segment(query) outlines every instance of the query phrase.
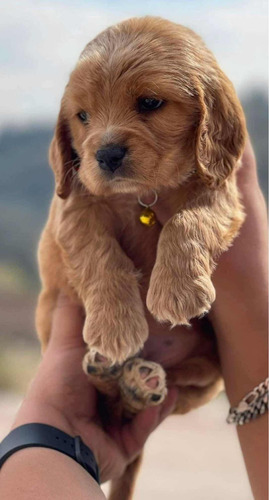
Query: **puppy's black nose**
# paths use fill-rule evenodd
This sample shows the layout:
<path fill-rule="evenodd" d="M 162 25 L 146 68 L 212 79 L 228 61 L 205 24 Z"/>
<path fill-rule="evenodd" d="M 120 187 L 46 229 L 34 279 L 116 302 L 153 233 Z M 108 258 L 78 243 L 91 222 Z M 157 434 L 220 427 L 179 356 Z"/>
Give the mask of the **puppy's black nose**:
<path fill-rule="evenodd" d="M 117 145 L 110 144 L 98 150 L 96 154 L 96 158 L 98 162 L 101 169 L 108 171 L 114 172 L 118 168 L 119 168 L 126 153 L 127 148 Z"/>

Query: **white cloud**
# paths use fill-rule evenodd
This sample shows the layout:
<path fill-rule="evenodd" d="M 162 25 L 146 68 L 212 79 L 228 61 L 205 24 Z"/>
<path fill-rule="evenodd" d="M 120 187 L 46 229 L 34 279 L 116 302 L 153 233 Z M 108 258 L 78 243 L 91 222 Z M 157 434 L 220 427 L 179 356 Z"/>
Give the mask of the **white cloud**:
<path fill-rule="evenodd" d="M 250 84 L 265 84 L 267 75 L 266 66 L 267 33 L 266 18 L 266 2 L 262 0 L 241 0 L 233 3 L 213 0 L 203 2 L 194 0 L 190 2 L 144 1 L 128 4 L 120 0 L 107 4 L 104 0 L 63 2 L 54 0 L 11 0 L 0 4 L 0 39 L 2 50 L 0 58 L 1 69 L 0 86 L 1 125 L 10 124 L 22 124 L 33 121 L 55 120 L 61 96 L 69 74 L 85 44 L 99 32 L 115 22 L 131 16 L 148 14 L 159 15 L 189 26 L 201 35 L 215 54 L 220 64 L 239 90 Z"/>

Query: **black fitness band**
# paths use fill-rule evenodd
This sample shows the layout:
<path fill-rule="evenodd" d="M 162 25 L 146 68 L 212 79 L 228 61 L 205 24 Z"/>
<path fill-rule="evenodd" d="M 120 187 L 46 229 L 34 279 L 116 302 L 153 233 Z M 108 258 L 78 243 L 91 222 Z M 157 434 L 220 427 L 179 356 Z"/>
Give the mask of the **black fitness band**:
<path fill-rule="evenodd" d="M 60 452 L 72 458 L 77 462 L 99 483 L 99 470 L 93 453 L 83 442 L 79 436 L 73 437 L 62 431 L 52 426 L 38 423 L 31 423 L 17 427 L 8 434 L 0 444 L 0 468 L 7 459 L 15 452 L 28 447 L 43 447 L 52 449 Z"/>

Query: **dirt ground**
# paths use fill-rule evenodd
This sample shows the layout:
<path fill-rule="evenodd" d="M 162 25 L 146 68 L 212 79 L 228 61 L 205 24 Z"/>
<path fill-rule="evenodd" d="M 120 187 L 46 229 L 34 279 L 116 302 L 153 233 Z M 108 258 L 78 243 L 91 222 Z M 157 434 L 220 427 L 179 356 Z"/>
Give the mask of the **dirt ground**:
<path fill-rule="evenodd" d="M 134 500 L 253 500 L 234 427 L 226 424 L 225 419 L 228 409 L 228 402 L 223 394 L 219 398 L 206 406 L 192 412 L 185 416 L 171 416 L 151 435 L 146 445 L 144 461 L 137 483 Z M 10 425 L 22 398 L 3 391 L 0 395 L 0 440 L 8 432 Z M 109 491 L 106 484 L 103 491 Z"/>

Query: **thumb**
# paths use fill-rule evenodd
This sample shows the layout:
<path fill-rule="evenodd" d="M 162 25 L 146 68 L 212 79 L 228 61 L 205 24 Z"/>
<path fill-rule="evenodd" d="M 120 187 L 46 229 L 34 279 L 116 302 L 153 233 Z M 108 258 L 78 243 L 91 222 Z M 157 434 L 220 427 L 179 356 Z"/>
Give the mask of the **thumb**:
<path fill-rule="evenodd" d="M 61 293 L 60 292 L 57 302 L 56 307 L 53 313 L 52 327 L 51 331 L 50 346 L 63 348 L 72 347 L 80 347 L 84 345 L 82 337 L 82 332 L 84 321 L 84 315 L 82 307 L 78 304 L 74 302 L 67 296 Z"/>
<path fill-rule="evenodd" d="M 123 435 L 124 443 L 128 458 L 132 459 L 140 452 L 149 436 L 156 428 L 174 409 L 178 395 L 177 389 L 171 388 L 169 390 L 165 400 L 160 406 L 150 407 L 139 413 L 134 417 L 132 421 L 125 425 L 123 429 Z"/>

